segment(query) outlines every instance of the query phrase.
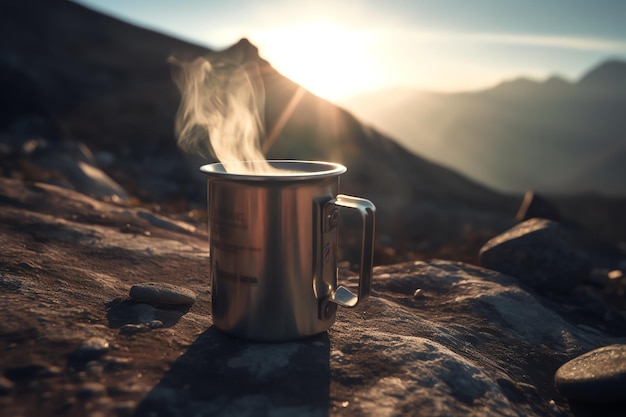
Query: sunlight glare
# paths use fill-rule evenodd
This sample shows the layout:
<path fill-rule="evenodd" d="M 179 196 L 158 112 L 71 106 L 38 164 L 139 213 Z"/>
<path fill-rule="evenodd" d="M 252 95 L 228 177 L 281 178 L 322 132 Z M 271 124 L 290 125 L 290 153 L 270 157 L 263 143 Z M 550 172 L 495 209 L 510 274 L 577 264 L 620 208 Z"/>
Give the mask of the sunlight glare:
<path fill-rule="evenodd" d="M 281 73 L 318 96 L 331 100 L 338 100 L 359 92 L 373 89 L 386 83 L 383 76 L 383 68 L 375 59 L 368 49 L 372 34 L 363 30 L 357 30 L 326 22 L 312 22 L 295 26 L 286 26 L 265 30 L 250 35 L 251 39 L 259 48 L 260 55 L 267 60 Z"/>

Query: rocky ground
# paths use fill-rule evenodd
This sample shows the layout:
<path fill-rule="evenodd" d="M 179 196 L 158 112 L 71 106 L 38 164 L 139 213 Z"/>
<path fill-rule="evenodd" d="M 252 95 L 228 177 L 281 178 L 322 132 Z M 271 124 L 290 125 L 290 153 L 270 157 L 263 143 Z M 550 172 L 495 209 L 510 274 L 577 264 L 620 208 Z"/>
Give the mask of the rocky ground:
<path fill-rule="evenodd" d="M 372 297 L 354 310 L 339 309 L 337 324 L 327 333 L 294 343 L 256 344 L 232 339 L 211 326 L 206 226 L 186 216 L 168 217 L 152 210 L 98 201 L 79 192 L 47 184 L 0 178 L 0 281 L 2 300 L 0 319 L 0 415 L 13 416 L 130 416 L 213 416 L 438 415 L 531 416 L 616 415 L 623 411 L 624 371 L 619 369 L 619 349 L 626 341 L 626 319 L 618 304 L 609 303 L 597 286 L 576 284 L 571 290 L 545 292 L 539 284 L 461 262 L 437 260 L 410 262 L 375 268 Z M 568 394 L 604 386 L 621 387 L 614 396 L 592 396 L 580 404 L 555 389 L 555 372 L 568 361 L 597 348 L 617 344 L 618 354 L 608 358 L 609 369 L 601 381 L 586 377 L 572 382 L 572 370 L 564 369 L 561 390 Z M 187 289 L 179 305 L 130 296 L 132 286 L 147 282 L 172 284 Z M 357 279 L 349 269 L 341 269 L 342 280 L 353 286 Z M 528 227 L 534 231 L 549 229 L 543 221 Z M 515 230 L 499 240 L 515 242 Z M 606 371 L 608 359 L 595 355 Z"/>
<path fill-rule="evenodd" d="M 372 416 L 401 415 L 542 416 L 623 415 L 626 387 L 626 296 L 624 235 L 626 199 L 587 195 L 559 199 L 556 207 L 529 193 L 515 221 L 518 196 L 501 196 L 449 170 L 417 157 L 339 108 L 316 97 L 278 74 L 245 39 L 223 53 L 257 62 L 264 70 L 267 130 L 281 132 L 268 157 L 318 159 L 344 162 L 350 170 L 342 178 L 342 192 L 369 198 L 378 206 L 376 264 L 371 298 L 354 310 L 339 310 L 337 323 L 325 334 L 294 343 L 256 344 L 232 339 L 212 327 L 204 185 L 198 166 L 206 161 L 180 154 L 173 138 L 173 120 L 179 100 L 166 59 L 173 53 L 192 56 L 218 53 L 115 20 L 68 1 L 14 0 L 1 2 L 0 117 L 0 416 Z M 343 282 L 355 286 L 355 273 L 346 261 L 340 271 Z M 283 127 L 280 120 L 293 103 L 297 105 Z M 353 258 L 344 245 L 342 256 Z"/>

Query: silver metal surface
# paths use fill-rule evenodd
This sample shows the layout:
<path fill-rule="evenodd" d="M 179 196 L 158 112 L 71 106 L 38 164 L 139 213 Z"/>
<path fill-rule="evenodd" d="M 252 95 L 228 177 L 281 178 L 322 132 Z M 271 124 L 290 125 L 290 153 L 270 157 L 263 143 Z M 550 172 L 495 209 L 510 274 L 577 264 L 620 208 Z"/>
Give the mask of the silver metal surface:
<path fill-rule="evenodd" d="M 330 300 L 339 305 L 346 307 L 355 307 L 362 300 L 369 296 L 371 288 L 371 282 L 373 270 L 374 235 L 375 225 L 375 213 L 376 209 L 371 201 L 361 198 L 343 195 L 339 195 L 331 203 L 337 206 L 358 210 L 361 215 L 362 225 L 360 268 L 358 295 L 355 295 L 346 288 L 341 286 L 331 293 Z"/>
<path fill-rule="evenodd" d="M 339 175 L 347 170 L 341 165 L 324 162 L 304 161 L 269 161 L 272 166 L 285 171 L 284 175 L 251 175 L 227 173 L 221 163 L 202 166 L 201 171 L 207 175 L 210 265 L 212 289 L 212 311 L 214 326 L 238 337 L 262 341 L 285 341 L 310 336 L 327 330 L 335 321 L 336 304 L 351 307 L 368 295 L 371 281 L 374 222 L 374 205 L 369 201 L 339 194 Z M 363 254 L 358 298 L 343 287 L 337 287 L 337 231 L 339 206 L 358 209 L 363 215 Z"/>

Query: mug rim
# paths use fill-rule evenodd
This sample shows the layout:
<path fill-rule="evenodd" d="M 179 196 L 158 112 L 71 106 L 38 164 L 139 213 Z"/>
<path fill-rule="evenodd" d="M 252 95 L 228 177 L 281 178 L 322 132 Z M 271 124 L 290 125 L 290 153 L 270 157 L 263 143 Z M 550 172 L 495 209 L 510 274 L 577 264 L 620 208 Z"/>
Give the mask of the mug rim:
<path fill-rule="evenodd" d="M 322 161 L 294 160 L 268 160 L 266 161 L 244 161 L 248 164 L 263 163 L 268 162 L 272 167 L 288 171 L 296 171 L 277 174 L 255 174 L 231 172 L 227 172 L 224 163 L 218 162 L 204 165 L 199 168 L 201 172 L 210 177 L 248 181 L 288 181 L 312 179 L 316 179 L 337 176 L 346 172 L 347 168 L 343 165 L 338 163 Z"/>

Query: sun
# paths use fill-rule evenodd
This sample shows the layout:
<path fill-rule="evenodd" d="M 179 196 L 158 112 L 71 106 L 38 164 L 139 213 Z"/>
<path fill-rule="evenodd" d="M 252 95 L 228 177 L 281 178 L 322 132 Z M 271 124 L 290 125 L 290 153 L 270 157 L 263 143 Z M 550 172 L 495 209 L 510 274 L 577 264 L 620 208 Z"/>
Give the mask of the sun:
<path fill-rule="evenodd" d="M 375 60 L 373 54 L 368 52 L 372 34 L 366 31 L 358 30 L 327 22 L 311 22 L 297 25 L 279 27 L 258 32 L 250 36 L 252 40 L 259 48 L 260 54 L 284 75 L 319 96 L 332 101 L 339 100 L 361 92 L 374 89 L 383 82 L 381 63 Z"/>

